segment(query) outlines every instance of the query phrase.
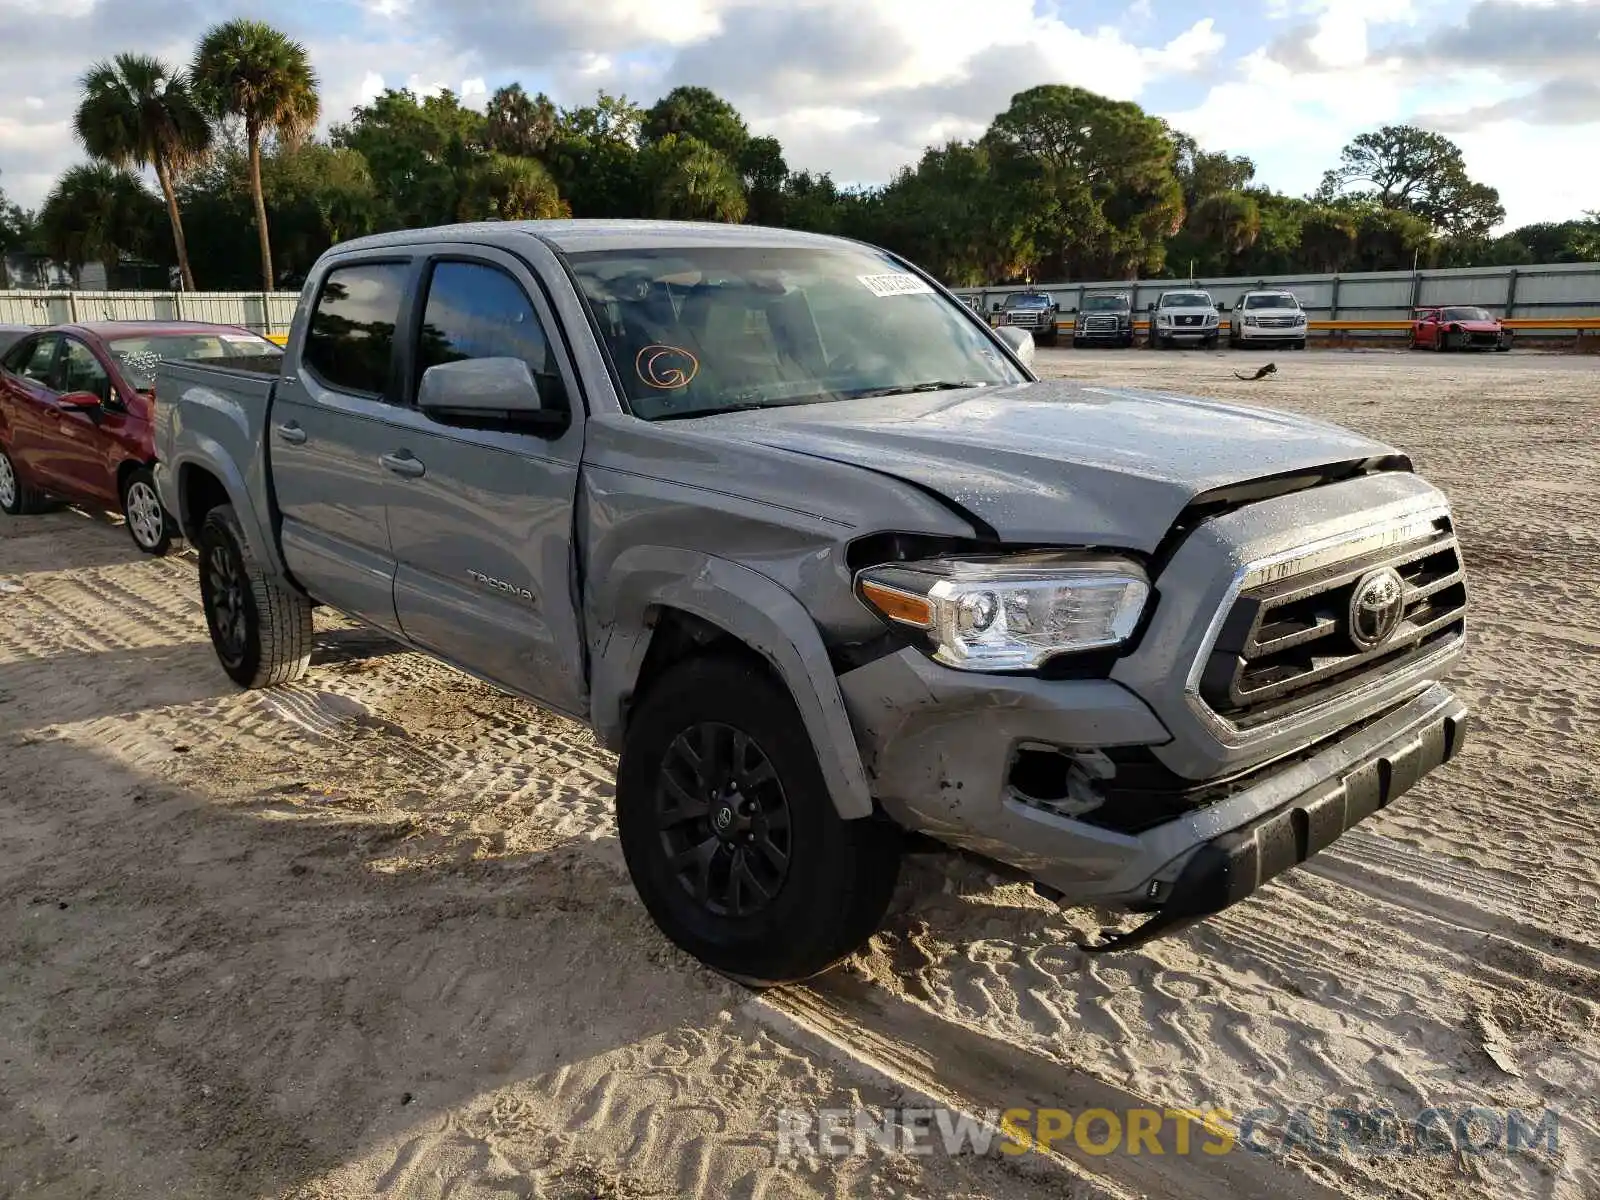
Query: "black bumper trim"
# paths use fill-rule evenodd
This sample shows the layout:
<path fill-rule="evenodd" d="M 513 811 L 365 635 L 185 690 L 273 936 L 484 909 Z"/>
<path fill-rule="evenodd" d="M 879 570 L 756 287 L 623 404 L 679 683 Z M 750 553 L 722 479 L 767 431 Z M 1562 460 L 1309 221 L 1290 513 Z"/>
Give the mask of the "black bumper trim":
<path fill-rule="evenodd" d="M 1153 917 L 1129 931 L 1105 931 L 1100 942 L 1082 947 L 1094 953 L 1131 949 L 1189 926 L 1248 897 L 1262 885 L 1326 848 L 1348 829 L 1387 806 L 1430 771 L 1453 758 L 1465 740 L 1466 708 L 1458 700 L 1439 718 L 1384 747 L 1333 782 L 1322 784 L 1247 824 L 1205 843 L 1192 855 L 1175 882 L 1168 897 Z"/>

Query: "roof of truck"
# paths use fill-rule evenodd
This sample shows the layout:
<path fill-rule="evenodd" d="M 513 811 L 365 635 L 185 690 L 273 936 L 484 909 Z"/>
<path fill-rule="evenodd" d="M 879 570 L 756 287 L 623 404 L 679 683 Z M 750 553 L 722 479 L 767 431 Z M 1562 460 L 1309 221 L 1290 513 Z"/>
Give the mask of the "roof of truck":
<path fill-rule="evenodd" d="M 505 243 L 521 236 L 537 236 L 566 252 L 643 247 L 675 247 L 733 245 L 790 246 L 850 245 L 846 240 L 824 235 L 761 226 L 632 219 L 574 219 L 568 220 L 481 222 L 381 233 L 340 244 L 339 252 L 413 243 L 458 240 L 479 243 Z"/>

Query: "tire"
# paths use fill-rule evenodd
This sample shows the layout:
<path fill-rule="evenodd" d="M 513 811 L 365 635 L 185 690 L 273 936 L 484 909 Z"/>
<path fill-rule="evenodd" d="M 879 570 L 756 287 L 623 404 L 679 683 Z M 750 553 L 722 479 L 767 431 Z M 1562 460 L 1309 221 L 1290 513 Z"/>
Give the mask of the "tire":
<path fill-rule="evenodd" d="M 177 533 L 176 524 L 161 504 L 152 472 L 148 467 L 141 466 L 128 473 L 122 484 L 121 495 L 121 510 L 130 536 L 139 550 L 153 556 L 165 556 L 173 548 Z"/>
<path fill-rule="evenodd" d="M 630 721 L 617 773 L 617 819 L 621 846 L 633 882 L 648 912 L 669 940 L 707 965 L 754 987 L 797 981 L 822 971 L 861 946 L 876 929 L 893 895 L 900 857 L 900 830 L 877 817 L 843 820 L 833 805 L 809 737 L 790 694 L 756 661 L 721 655 L 688 660 L 674 667 L 647 692 Z M 739 772 L 737 746 L 743 749 L 744 785 L 751 793 L 737 809 Z"/>
<path fill-rule="evenodd" d="M 1209 350 L 1215 350 L 1219 343 L 1219 334 L 1213 334 L 1205 339 L 1203 343 L 1204 347 Z"/>
<path fill-rule="evenodd" d="M 1449 335 L 1446 331 L 1435 330 L 1434 339 L 1431 349 L 1436 352 L 1442 353 L 1447 351 Z"/>
<path fill-rule="evenodd" d="M 1415 327 L 1408 332 L 1407 351 L 1414 351 L 1418 349 L 1419 345 L 1417 340 Z"/>
<path fill-rule="evenodd" d="M 1303 337 L 1296 340 L 1294 344 L 1294 349 L 1300 351 L 1306 350 L 1307 346 L 1307 339 Z"/>
<path fill-rule="evenodd" d="M 1134 344 L 1134 338 L 1131 333 L 1124 336 L 1119 343 L 1120 347 L 1124 349 L 1131 349 Z"/>
<path fill-rule="evenodd" d="M 302 678 L 309 666 L 312 643 L 312 606 L 310 601 L 268 574 L 248 558 L 242 530 L 233 506 L 221 505 L 207 512 L 196 541 L 203 604 L 214 648 L 224 670 L 233 681 L 248 689 L 276 686 Z"/>
<path fill-rule="evenodd" d="M 4 447 L 0 445 L 0 512 L 15 516 L 36 514 L 47 507 L 42 493 L 28 484 Z"/>

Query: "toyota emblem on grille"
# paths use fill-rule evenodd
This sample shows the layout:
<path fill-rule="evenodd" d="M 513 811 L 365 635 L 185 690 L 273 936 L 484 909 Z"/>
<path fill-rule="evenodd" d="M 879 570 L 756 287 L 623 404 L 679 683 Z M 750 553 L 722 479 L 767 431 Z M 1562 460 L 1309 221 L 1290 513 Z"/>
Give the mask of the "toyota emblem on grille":
<path fill-rule="evenodd" d="M 1347 629 L 1350 640 L 1361 651 L 1371 650 L 1386 641 L 1395 631 L 1404 617 L 1404 584 L 1398 573 L 1391 567 L 1370 572 L 1360 578 L 1352 592 L 1348 610 Z"/>

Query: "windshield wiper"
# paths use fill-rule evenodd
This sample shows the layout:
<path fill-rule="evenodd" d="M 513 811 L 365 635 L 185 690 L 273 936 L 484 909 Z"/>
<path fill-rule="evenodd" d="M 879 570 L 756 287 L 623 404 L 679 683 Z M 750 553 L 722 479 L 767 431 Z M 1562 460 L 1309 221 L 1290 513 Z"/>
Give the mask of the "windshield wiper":
<path fill-rule="evenodd" d="M 950 381 L 941 380 L 867 389 L 843 393 L 849 399 L 885 397 L 948 390 L 954 390 L 989 386 L 983 381 L 966 380 Z"/>

